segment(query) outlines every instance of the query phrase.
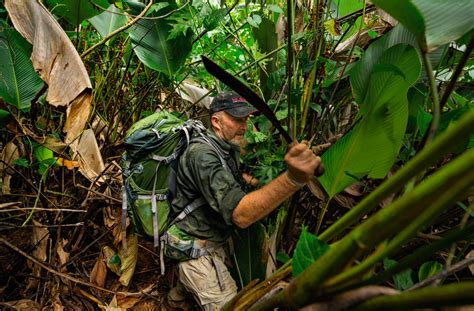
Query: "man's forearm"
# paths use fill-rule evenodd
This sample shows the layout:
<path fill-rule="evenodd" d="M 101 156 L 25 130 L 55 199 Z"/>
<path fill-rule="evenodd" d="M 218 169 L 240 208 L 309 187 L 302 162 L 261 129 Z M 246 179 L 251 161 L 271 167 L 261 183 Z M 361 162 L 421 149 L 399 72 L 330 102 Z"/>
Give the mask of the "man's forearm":
<path fill-rule="evenodd" d="M 234 210 L 232 216 L 233 221 L 238 227 L 245 228 L 249 226 L 253 223 L 265 217 L 300 188 L 297 184 L 290 179 L 287 172 L 284 172 L 265 186 L 244 196 Z"/>

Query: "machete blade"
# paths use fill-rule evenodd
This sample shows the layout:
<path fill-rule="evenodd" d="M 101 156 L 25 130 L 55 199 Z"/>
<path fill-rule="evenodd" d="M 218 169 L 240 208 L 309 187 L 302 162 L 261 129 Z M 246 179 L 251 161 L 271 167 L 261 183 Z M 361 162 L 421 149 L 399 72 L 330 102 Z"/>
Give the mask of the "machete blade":
<path fill-rule="evenodd" d="M 292 139 L 288 133 L 282 126 L 269 106 L 265 103 L 263 99 L 258 96 L 255 92 L 242 82 L 205 56 L 201 56 L 205 67 L 208 72 L 232 89 L 237 93 L 243 97 L 247 102 L 253 106 L 270 120 L 270 121 L 280 132 L 288 143 L 292 143 Z"/>
<path fill-rule="evenodd" d="M 232 89 L 245 99 L 250 104 L 267 117 L 272 124 L 279 130 L 289 145 L 293 140 L 286 130 L 282 126 L 273 112 L 263 99 L 258 96 L 255 92 L 242 82 L 205 56 L 201 56 L 205 67 L 208 72 Z M 315 174 L 317 176 L 321 176 L 324 172 L 324 165 L 321 163 L 317 168 Z"/>

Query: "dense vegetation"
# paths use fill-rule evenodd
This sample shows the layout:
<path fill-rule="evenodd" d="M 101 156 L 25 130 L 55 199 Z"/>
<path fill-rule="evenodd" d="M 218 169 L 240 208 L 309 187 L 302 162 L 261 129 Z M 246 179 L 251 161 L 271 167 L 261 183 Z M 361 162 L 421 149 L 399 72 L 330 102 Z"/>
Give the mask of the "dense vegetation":
<path fill-rule="evenodd" d="M 206 118 L 211 96 L 227 87 L 207 73 L 201 62 L 201 54 L 211 58 L 246 83 L 266 101 L 282 124 L 296 139 L 309 141 L 314 151 L 320 153 L 327 172 L 297 193 L 265 221 L 235 234 L 234 275 L 242 289 L 227 309 L 269 309 L 278 306 L 298 308 L 315 303 L 314 308 L 375 310 L 474 304 L 474 282 L 470 281 L 472 265 L 474 158 L 474 59 L 470 56 L 474 45 L 474 0 L 443 1 L 439 0 L 337 0 L 244 2 L 188 1 L 35 0 L 23 1 L 4 0 L 0 2 L 0 187 L 0 229 L 1 305 L 28 308 L 102 309 L 159 306 L 173 275 L 160 276 L 158 251 L 146 240 L 120 228 L 122 178 L 119 164 L 126 131 L 133 123 L 157 110 L 168 109 L 181 118 Z M 284 170 L 285 141 L 264 116 L 253 116 L 249 121 L 242 167 L 263 185 Z"/>

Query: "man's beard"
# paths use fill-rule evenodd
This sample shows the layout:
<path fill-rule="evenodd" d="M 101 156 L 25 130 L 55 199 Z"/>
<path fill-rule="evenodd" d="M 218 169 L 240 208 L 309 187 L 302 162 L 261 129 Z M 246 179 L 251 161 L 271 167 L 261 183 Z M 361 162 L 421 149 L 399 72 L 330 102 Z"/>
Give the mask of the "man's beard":
<path fill-rule="evenodd" d="M 243 136 L 243 132 L 241 135 L 237 135 L 229 141 L 231 143 L 235 145 L 236 145 L 240 146 L 243 141 L 244 137 Z"/>

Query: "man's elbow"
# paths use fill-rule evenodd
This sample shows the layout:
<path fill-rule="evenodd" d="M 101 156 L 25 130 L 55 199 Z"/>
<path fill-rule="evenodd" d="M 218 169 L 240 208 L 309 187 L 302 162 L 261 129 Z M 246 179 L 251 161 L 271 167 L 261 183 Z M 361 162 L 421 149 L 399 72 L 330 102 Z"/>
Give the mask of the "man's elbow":
<path fill-rule="evenodd" d="M 248 218 L 243 215 L 242 215 L 234 210 L 233 214 L 232 215 L 232 222 L 238 227 L 242 229 L 248 228 L 252 223 Z"/>

